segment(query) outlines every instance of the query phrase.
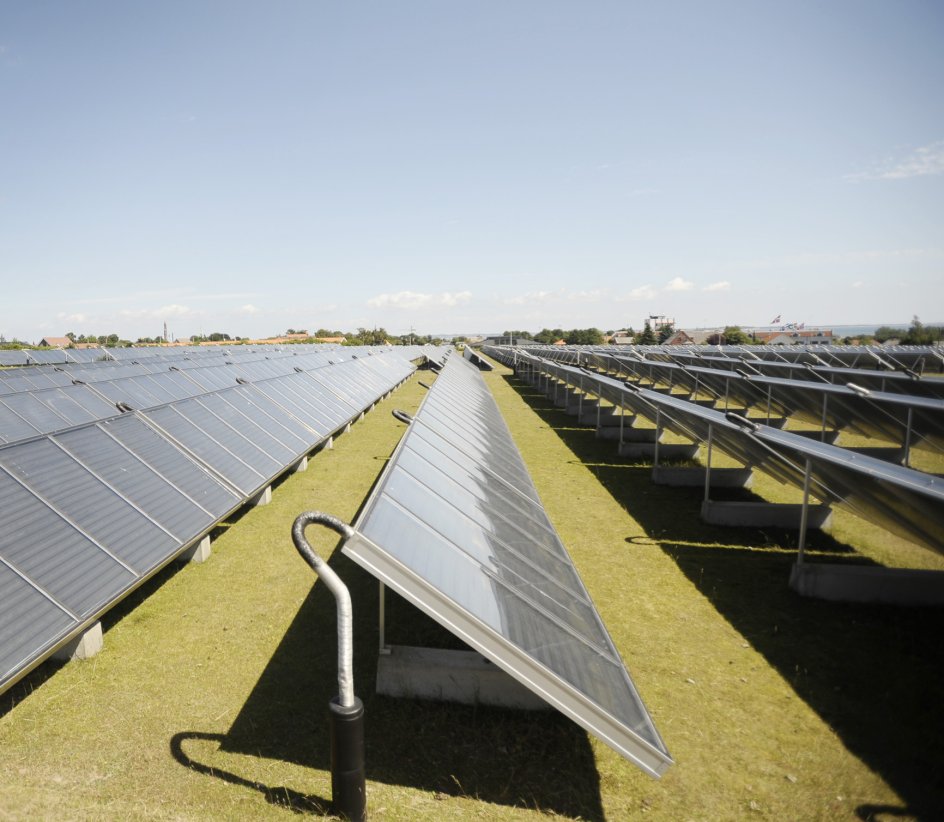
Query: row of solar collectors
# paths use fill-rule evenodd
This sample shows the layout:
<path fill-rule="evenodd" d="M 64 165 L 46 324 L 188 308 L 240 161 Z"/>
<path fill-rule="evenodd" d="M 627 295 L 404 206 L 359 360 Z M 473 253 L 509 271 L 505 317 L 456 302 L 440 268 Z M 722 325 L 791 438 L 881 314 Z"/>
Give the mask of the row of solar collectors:
<path fill-rule="evenodd" d="M 832 346 L 818 345 L 762 346 L 657 345 L 653 346 L 620 346 L 619 350 L 628 350 L 645 359 L 670 359 L 678 357 L 728 359 L 736 362 L 744 359 L 774 361 L 786 364 L 807 365 L 829 365 L 837 367 L 896 370 L 928 370 L 936 373 L 944 370 L 944 350 L 935 346 Z M 580 352 L 613 353 L 613 346 L 529 346 L 528 349 L 538 356 L 554 360 L 572 362 Z"/>
<path fill-rule="evenodd" d="M 301 373 L 228 388 L 141 411 L 134 411 L 0 447 L 0 691 L 109 608 L 134 587 L 208 532 L 220 519 L 252 497 L 319 444 L 408 376 L 414 367 L 400 358 L 383 366 L 384 375 L 360 370 L 356 378 L 337 367 L 315 376 Z"/>
<path fill-rule="evenodd" d="M 156 372 L 79 384 L 65 384 L 60 387 L 0 394 L 0 442 L 8 442 L 115 414 L 119 408 L 123 410 L 146 408 L 245 383 L 304 373 L 355 400 L 363 393 L 367 398 L 386 376 L 398 380 L 405 369 L 411 368 L 410 361 L 397 351 L 353 359 L 331 366 L 332 377 L 316 375 L 328 363 L 315 355 L 281 360 L 263 360 L 247 363 Z M 299 363 L 311 366 L 312 371 L 304 371 Z"/>
<path fill-rule="evenodd" d="M 599 364 L 618 360 L 623 366 L 613 366 L 614 373 L 631 362 L 646 363 L 673 363 L 677 365 L 714 368 L 721 371 L 742 372 L 807 382 L 814 382 L 844 385 L 851 382 L 865 389 L 883 392 L 893 392 L 912 396 L 944 399 L 944 378 L 932 376 L 921 377 L 912 372 L 778 362 L 756 359 L 738 359 L 710 354 L 696 354 L 687 347 L 664 347 L 646 353 L 641 346 L 632 351 L 610 347 L 550 349 L 530 346 L 517 349 L 542 358 L 579 366 L 593 362 Z"/>
<path fill-rule="evenodd" d="M 856 384 L 848 385 L 794 380 L 754 375 L 740 370 L 736 372 L 667 362 L 642 361 L 628 358 L 588 355 L 585 359 L 587 366 L 633 380 L 642 386 L 685 392 L 689 398 L 714 398 L 717 407 L 727 410 L 738 408 L 746 413 L 752 411 L 769 419 L 778 417 L 804 421 L 827 431 L 847 430 L 865 436 L 940 453 L 944 451 L 944 400 L 864 389 Z"/>
<path fill-rule="evenodd" d="M 435 359 L 442 349 L 431 346 L 407 346 L 383 349 L 375 347 L 348 347 L 334 350 L 314 346 L 294 346 L 289 349 L 272 347 L 268 350 L 242 349 L 224 356 L 225 352 L 214 351 L 212 355 L 186 356 L 182 353 L 151 358 L 147 360 L 111 361 L 80 365 L 42 366 L 0 370 L 0 395 L 71 383 L 75 381 L 92 382 L 124 376 L 154 373 L 170 370 L 186 371 L 198 368 L 268 362 L 272 367 L 271 375 L 290 373 L 293 369 L 309 370 L 338 362 L 390 353 L 403 359 L 414 360 L 426 358 Z"/>
<path fill-rule="evenodd" d="M 575 389 L 591 393 L 631 413 L 668 428 L 694 442 L 708 442 L 710 429 L 712 444 L 746 466 L 759 469 L 782 482 L 803 489 L 808 460 L 811 472 L 810 493 L 823 502 L 845 508 L 860 517 L 939 552 L 944 552 L 944 479 L 764 425 L 733 421 L 723 412 L 660 392 L 638 387 L 607 375 L 590 373 L 582 369 L 523 355 L 518 360 L 519 369 L 545 374 Z"/>
<path fill-rule="evenodd" d="M 344 552 L 536 693 L 649 772 L 658 775 L 672 762 L 567 552 L 549 520 L 517 448 L 477 367 L 463 358 L 451 357 L 421 406 L 355 526 L 356 534 L 344 545 Z"/>

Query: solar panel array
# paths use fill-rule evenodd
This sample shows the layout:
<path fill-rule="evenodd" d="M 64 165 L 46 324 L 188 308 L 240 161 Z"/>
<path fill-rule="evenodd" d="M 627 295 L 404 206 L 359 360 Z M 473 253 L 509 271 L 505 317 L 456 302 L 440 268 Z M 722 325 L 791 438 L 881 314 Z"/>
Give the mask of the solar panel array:
<path fill-rule="evenodd" d="M 515 358 L 530 380 L 540 373 L 557 383 L 606 400 L 627 411 L 664 426 L 697 443 L 709 441 L 744 465 L 762 470 L 780 481 L 802 488 L 809 462 L 812 494 L 821 501 L 847 509 L 858 516 L 940 552 L 944 552 L 944 481 L 939 477 L 766 425 L 734 423 L 724 412 L 651 388 L 643 388 L 615 377 L 517 352 Z M 507 359 L 507 352 L 492 349 L 490 353 Z M 850 389 L 844 396 L 848 401 L 859 397 Z M 918 399 L 916 407 L 929 402 Z"/>
<path fill-rule="evenodd" d="M 422 356 L 420 349 L 394 349 L 377 353 L 362 351 L 332 366 L 319 354 L 227 362 L 217 356 L 217 366 L 168 371 L 166 361 L 156 370 L 128 375 L 126 366 L 111 364 L 124 375 L 113 378 L 110 368 L 96 369 L 95 382 L 33 388 L 7 371 L 0 381 L 0 493 L 0 691 L 79 633 L 146 578 L 201 539 L 213 526 L 408 377 L 416 368 L 410 357 Z M 28 383 L 48 385 L 66 372 L 29 369 Z M 429 357 L 442 358 L 444 349 L 425 349 Z"/>
<path fill-rule="evenodd" d="M 427 396 L 343 548 L 346 554 L 509 674 L 649 773 L 659 775 L 672 761 L 541 502 L 496 405 L 475 366 L 465 359 L 451 357 Z"/>

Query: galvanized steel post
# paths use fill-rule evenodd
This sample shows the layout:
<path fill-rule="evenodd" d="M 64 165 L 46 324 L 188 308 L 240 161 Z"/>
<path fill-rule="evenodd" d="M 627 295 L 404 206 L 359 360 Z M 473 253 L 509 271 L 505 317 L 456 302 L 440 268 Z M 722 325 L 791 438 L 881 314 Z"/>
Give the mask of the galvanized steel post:
<path fill-rule="evenodd" d="M 354 534 L 353 527 L 326 513 L 309 511 L 301 514 L 296 519 L 292 528 L 293 541 L 298 551 L 336 598 L 338 626 L 338 678 L 339 694 L 329 701 L 328 709 L 331 755 L 332 805 L 338 814 L 354 822 L 363 822 L 366 817 L 366 793 L 364 755 L 364 709 L 362 701 L 355 696 L 353 684 L 353 624 L 351 599 L 347 588 L 336 574 L 321 557 L 316 554 L 304 536 L 305 528 L 310 524 L 321 524 L 339 533 L 347 539 Z"/>

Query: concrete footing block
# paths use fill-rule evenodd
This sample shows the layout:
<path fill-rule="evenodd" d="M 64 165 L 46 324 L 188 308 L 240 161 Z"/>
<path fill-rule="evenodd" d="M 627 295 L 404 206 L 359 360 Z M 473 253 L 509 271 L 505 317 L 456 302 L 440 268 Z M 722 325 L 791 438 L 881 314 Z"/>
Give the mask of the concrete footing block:
<path fill-rule="evenodd" d="M 272 491 L 271 486 L 267 486 L 248 501 L 248 504 L 253 507 L 265 505 L 270 503 L 272 498 Z"/>
<path fill-rule="evenodd" d="M 912 606 L 944 606 L 944 571 L 887 568 L 878 566 L 861 566 L 805 562 L 794 564 L 791 570 L 790 588 L 805 597 L 841 602 L 878 603 Z"/>
<path fill-rule="evenodd" d="M 209 559 L 212 552 L 211 547 L 211 541 L 209 535 L 205 535 L 204 537 L 188 549 L 178 555 L 177 561 L 184 563 L 194 562 L 195 563 L 202 563 Z"/>
<path fill-rule="evenodd" d="M 779 527 L 793 529 L 799 529 L 803 505 L 799 504 L 783 504 L 759 502 L 741 502 L 706 500 L 702 502 L 701 519 L 710 524 L 732 526 L 757 527 Z M 808 509 L 807 527 L 813 529 L 824 528 L 831 518 L 831 509 L 825 505 L 810 505 Z"/>
<path fill-rule="evenodd" d="M 699 444 L 659 444 L 659 459 L 676 460 L 693 459 L 699 451 Z M 637 459 L 655 459 L 655 442 L 629 442 L 625 441 L 620 443 L 618 451 L 619 456 Z"/>
<path fill-rule="evenodd" d="M 308 456 L 306 455 L 301 458 L 291 467 L 290 472 L 293 473 L 297 473 L 306 471 L 308 467 Z"/>
<path fill-rule="evenodd" d="M 323 450 L 333 450 L 333 443 L 334 437 L 330 435 L 324 442 L 322 446 Z"/>
<path fill-rule="evenodd" d="M 351 422 L 347 422 L 343 428 L 342 428 L 340 433 L 346 433 L 350 432 L 351 428 Z"/>
<path fill-rule="evenodd" d="M 652 473 L 652 480 L 654 484 L 676 487 L 704 487 L 705 481 L 706 469 L 702 467 L 674 467 L 654 466 Z M 709 482 L 711 488 L 742 488 L 749 487 L 752 479 L 753 471 L 749 468 L 711 468 Z"/>
<path fill-rule="evenodd" d="M 61 660 L 88 659 L 98 654 L 103 648 L 103 636 L 100 622 L 96 622 L 80 635 L 69 642 L 53 654 L 53 658 Z"/>
<path fill-rule="evenodd" d="M 389 653 L 379 654 L 376 681 L 377 692 L 388 696 L 427 699 L 465 704 L 480 704 L 532 710 L 549 709 L 548 704 L 512 677 L 474 651 L 432 649 L 407 646 L 390 646 Z"/>

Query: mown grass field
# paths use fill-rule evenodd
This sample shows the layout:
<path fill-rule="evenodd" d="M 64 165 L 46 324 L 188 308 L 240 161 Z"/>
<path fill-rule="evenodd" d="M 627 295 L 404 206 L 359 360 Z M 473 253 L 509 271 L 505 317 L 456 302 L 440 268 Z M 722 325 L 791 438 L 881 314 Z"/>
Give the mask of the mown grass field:
<path fill-rule="evenodd" d="M 786 588 L 796 534 L 706 527 L 698 518 L 699 492 L 653 486 L 647 468 L 616 459 L 614 443 L 599 440 L 501 367 L 486 376 L 541 495 L 677 764 L 660 780 L 650 779 L 563 717 L 384 698 L 372 694 L 377 644 L 377 584 L 337 551 L 334 533 L 309 528 L 308 536 L 352 589 L 355 614 L 355 689 L 366 705 L 368 804 L 371 819 L 410 820 L 935 819 L 944 805 L 944 742 L 941 737 L 944 660 L 944 613 L 940 610 L 835 605 L 799 599 Z M 295 515 L 312 507 L 352 520 L 405 428 L 388 411 L 416 409 L 424 392 L 414 378 L 301 472 L 279 482 L 270 505 L 248 510 L 218 529 L 209 562 L 167 571 L 107 618 L 104 652 L 90 661 L 45 666 L 0 697 L 0 820 L 65 819 L 287 819 L 328 814 L 330 783 L 325 704 L 337 692 L 334 600 L 295 553 L 288 533 Z M 810 536 L 813 554 L 881 562 L 898 552 L 892 539 L 856 521 L 840 521 L 830 534 Z M 388 607 L 388 640 L 418 644 L 452 641 L 401 601 Z M 938 556 L 904 544 L 927 567 L 944 567 Z M 755 493 L 775 497 L 779 487 L 757 483 Z"/>

